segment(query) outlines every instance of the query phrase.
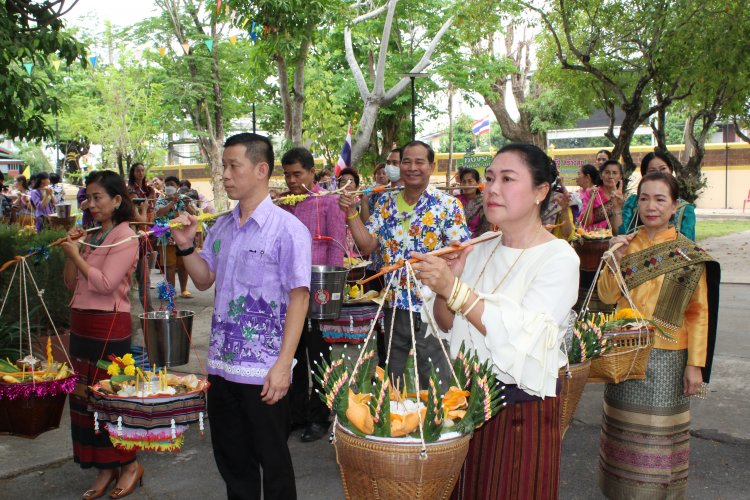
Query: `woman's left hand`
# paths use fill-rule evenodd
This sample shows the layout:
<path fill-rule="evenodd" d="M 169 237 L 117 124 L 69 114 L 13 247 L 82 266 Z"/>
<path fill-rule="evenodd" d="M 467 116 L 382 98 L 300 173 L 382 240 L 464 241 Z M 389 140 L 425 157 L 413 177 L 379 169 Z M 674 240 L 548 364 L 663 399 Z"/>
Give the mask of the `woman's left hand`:
<path fill-rule="evenodd" d="M 411 265 L 414 270 L 419 281 L 428 286 L 437 294 L 447 299 L 451 292 L 453 287 L 454 278 L 461 275 L 468 255 L 472 251 L 473 247 L 469 246 L 461 251 L 449 254 L 442 257 L 416 252 L 412 252 L 410 256 L 420 261 Z"/>
<path fill-rule="evenodd" d="M 701 368 L 690 365 L 686 365 L 683 378 L 684 395 L 689 396 L 699 394 L 703 381 Z"/>
<path fill-rule="evenodd" d="M 618 208 L 622 208 L 624 206 L 625 198 L 623 191 L 623 181 L 618 181 L 614 190 L 612 198 L 613 202 Z"/>

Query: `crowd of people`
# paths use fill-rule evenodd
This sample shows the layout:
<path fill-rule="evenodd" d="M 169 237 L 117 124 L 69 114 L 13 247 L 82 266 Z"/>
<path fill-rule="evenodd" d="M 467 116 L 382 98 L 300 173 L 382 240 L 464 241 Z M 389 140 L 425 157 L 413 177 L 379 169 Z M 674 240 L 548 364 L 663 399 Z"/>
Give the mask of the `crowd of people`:
<path fill-rule="evenodd" d="M 311 151 L 297 146 L 283 153 L 280 163 L 287 190 L 272 194 L 270 183 L 276 156 L 268 138 L 245 132 L 228 138 L 223 149 L 223 188 L 236 205 L 206 232 L 195 215 L 212 208 L 186 181 L 170 176 L 147 181 L 143 164 L 132 165 L 127 181 L 113 172 L 92 172 L 78 194 L 84 227 L 95 228 L 80 240 L 78 226 L 62 246 L 67 259 L 63 281 L 72 290 L 70 355 L 83 388 L 108 375 L 95 369 L 102 352 L 123 355 L 130 349 L 130 286 L 135 272 L 145 310 L 151 310 L 149 277 L 157 254 L 172 287 L 179 281 L 182 296 L 188 299 L 187 277 L 199 291 L 214 287 L 214 305 L 207 360 L 210 430 L 216 464 L 232 498 L 297 498 L 288 440 L 293 429 L 301 428 L 301 442 L 317 441 L 329 432 L 331 412 L 317 394 L 322 389 L 311 370 L 331 357 L 318 320 L 308 317 L 312 265 L 342 267 L 346 256 L 360 256 L 373 262 L 367 272 L 411 258 L 418 260 L 412 267 L 423 288 L 409 286 L 406 270 L 397 271 L 385 300 L 384 322 L 377 355 L 394 380 L 403 374 L 414 338 L 422 388 L 433 364 L 447 385 L 450 361 L 464 344 L 493 366 L 505 389 L 507 408 L 476 431 L 452 498 L 558 498 L 561 446 L 559 369 L 567 363 L 562 347 L 580 286 L 579 258 L 569 243 L 578 227 L 612 229 L 614 249 L 596 286 L 602 301 L 624 306 L 625 299 L 613 273 L 626 268 L 630 297 L 643 315 L 661 324 L 668 336 L 657 337 L 645 379 L 606 385 L 600 455 L 600 487 L 608 498 L 686 498 L 689 432 L 689 396 L 698 394 L 709 379 L 716 331 L 718 265 L 694 244 L 695 216 L 693 206 L 681 200 L 669 158 L 653 153 L 643 159 L 637 192 L 627 197 L 621 164 L 604 151 L 577 172 L 577 191 L 567 191 L 554 162 L 537 146 L 513 143 L 500 149 L 482 175 L 475 169 L 460 169 L 453 184 L 442 189 L 430 183 L 437 161 L 430 145 L 417 140 L 395 149 L 373 171 L 374 192 L 361 189 L 365 181 L 356 169 L 345 168 L 333 179 L 317 171 Z M 71 396 L 71 422 L 75 462 L 99 472 L 83 498 L 102 497 L 114 483 L 111 498 L 127 497 L 143 479 L 144 470 L 134 452 L 115 449 L 103 433 L 95 434 L 84 390 Z M 0 206 L 40 228 L 57 203 L 64 202 L 57 178 L 38 173 L 30 184 L 19 175 L 10 199 Z M 140 225 L 177 219 L 181 224 L 165 242 L 133 239 L 111 251 L 111 245 L 132 237 Z M 498 239 L 438 258 L 430 253 L 492 230 L 502 232 Z M 313 194 L 296 203 L 276 204 L 278 197 Z M 658 264 L 640 266 L 644 259 Z"/>

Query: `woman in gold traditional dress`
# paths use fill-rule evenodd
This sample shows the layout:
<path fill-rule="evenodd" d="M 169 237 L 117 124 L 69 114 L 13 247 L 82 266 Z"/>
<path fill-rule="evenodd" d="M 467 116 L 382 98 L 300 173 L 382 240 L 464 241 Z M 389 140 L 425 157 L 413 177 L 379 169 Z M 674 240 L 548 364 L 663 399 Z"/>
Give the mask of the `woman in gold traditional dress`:
<path fill-rule="evenodd" d="M 719 265 L 692 241 L 679 234 L 669 223 L 678 206 L 678 186 L 674 177 L 659 172 L 645 175 L 638 186 L 638 209 L 644 224 L 636 233 L 612 238 L 610 245 L 623 244 L 615 250 L 597 284 L 600 301 L 617 304 L 618 308 L 630 306 L 620 290 L 613 269 L 619 268 L 634 304 L 642 315 L 657 324 L 668 337 L 658 333 L 649 358 L 645 380 L 631 380 L 606 386 L 600 449 L 600 488 L 608 498 L 669 499 L 685 498 L 687 494 L 690 413 L 688 396 L 698 395 L 709 378 L 715 340 L 718 301 Z"/>

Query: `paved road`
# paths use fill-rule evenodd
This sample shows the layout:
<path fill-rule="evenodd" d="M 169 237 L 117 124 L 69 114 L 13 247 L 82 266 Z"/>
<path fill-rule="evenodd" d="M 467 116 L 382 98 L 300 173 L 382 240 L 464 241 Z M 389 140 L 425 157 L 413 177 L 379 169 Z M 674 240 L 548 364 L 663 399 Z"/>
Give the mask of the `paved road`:
<path fill-rule="evenodd" d="M 750 376 L 750 344 L 746 339 L 750 316 L 747 311 L 750 284 L 722 284 L 719 331 L 710 398 L 693 402 L 689 499 L 729 499 L 750 498 L 750 468 L 746 467 L 750 460 L 750 405 L 745 387 Z M 66 415 L 60 429 L 46 433 L 33 440 L 0 435 L 0 498 L 77 499 L 92 479 L 92 472 L 82 470 L 73 463 Z M 174 454 L 142 453 L 140 457 L 146 469 L 144 484 L 131 498 L 146 499 L 225 498 L 224 487 L 214 463 L 208 434 L 202 437 L 192 428 L 187 434 L 183 451 Z M 602 499 L 596 486 L 598 439 L 603 385 L 589 384 L 564 443 L 563 449 L 560 497 L 564 499 Z M 325 440 L 309 444 L 300 443 L 298 430 L 289 440 L 294 461 L 299 499 L 343 499 L 334 448 Z M 196 292 L 194 299 L 178 299 L 179 308 L 196 310 L 194 337 L 197 353 L 205 353 L 212 298 L 212 292 Z M 191 362 L 184 371 L 199 371 L 195 355 L 191 353 Z M 734 274 L 734 262 L 724 264 L 724 276 Z M 744 233 L 740 239 L 733 241 L 733 248 L 750 239 L 750 233 Z M 723 255 L 716 255 L 723 263 Z"/>

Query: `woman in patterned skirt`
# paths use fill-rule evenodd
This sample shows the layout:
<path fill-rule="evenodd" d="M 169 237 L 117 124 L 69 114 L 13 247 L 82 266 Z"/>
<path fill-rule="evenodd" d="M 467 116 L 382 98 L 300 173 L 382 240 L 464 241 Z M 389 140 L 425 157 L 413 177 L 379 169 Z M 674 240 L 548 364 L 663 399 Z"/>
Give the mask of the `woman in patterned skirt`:
<path fill-rule="evenodd" d="M 489 222 L 499 226 L 502 238 L 442 258 L 412 253 L 422 261 L 413 265 L 418 278 L 436 294 L 424 304 L 434 311 L 437 325 L 450 341 L 451 355 L 455 357 L 462 343 L 474 350 L 481 362 L 490 361 L 500 381 L 505 384 L 506 408 L 474 432 L 464 466 L 453 493 L 453 498 L 477 500 L 520 499 L 538 500 L 558 499 L 561 442 L 558 370 L 567 362 L 561 347 L 578 289 L 578 257 L 567 242 L 556 238 L 544 229 L 540 215 L 546 208 L 552 193 L 551 187 L 557 176 L 556 166 L 545 153 L 534 145 L 510 144 L 500 150 L 485 173 L 484 211 Z"/>
<path fill-rule="evenodd" d="M 117 482 L 109 497 L 120 498 L 131 493 L 143 476 L 143 467 L 137 462 L 135 453 L 114 448 L 105 430 L 95 433 L 93 415 L 88 409 L 87 387 L 108 376 L 107 372 L 96 367 L 97 361 L 111 354 L 123 357 L 130 349 L 131 326 L 129 301 L 130 275 L 134 270 L 138 254 L 138 241 L 133 239 L 114 247 L 110 246 L 135 235 L 128 222 L 133 217 L 133 208 L 124 181 L 114 172 L 103 171 L 90 174 L 86 181 L 86 193 L 89 209 L 100 229 L 89 236 L 83 246 L 69 238 L 62 246 L 67 259 L 64 272 L 65 283 L 72 290 L 70 354 L 73 366 L 79 377 L 77 387 L 70 399 L 71 424 L 74 459 L 84 469 L 95 467 L 99 472 L 91 487 L 83 493 L 83 500 L 102 497 L 113 482 Z"/>
<path fill-rule="evenodd" d="M 669 223 L 678 206 L 678 184 L 673 176 L 658 172 L 645 175 L 638 186 L 638 209 L 644 225 L 633 234 L 612 238 L 610 245 L 623 244 L 614 254 L 634 304 L 643 316 L 655 321 L 667 336 L 658 333 L 648 362 L 645 380 L 630 380 L 606 386 L 600 448 L 600 489 L 610 499 L 678 499 L 687 497 L 690 413 L 688 397 L 700 393 L 709 378 L 715 340 L 718 304 L 719 265 L 692 241 L 679 234 Z M 630 307 L 627 299 L 623 297 L 612 270 L 614 263 L 610 262 L 598 282 L 599 298 L 606 303 L 617 303 L 618 307 Z"/>

